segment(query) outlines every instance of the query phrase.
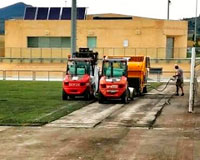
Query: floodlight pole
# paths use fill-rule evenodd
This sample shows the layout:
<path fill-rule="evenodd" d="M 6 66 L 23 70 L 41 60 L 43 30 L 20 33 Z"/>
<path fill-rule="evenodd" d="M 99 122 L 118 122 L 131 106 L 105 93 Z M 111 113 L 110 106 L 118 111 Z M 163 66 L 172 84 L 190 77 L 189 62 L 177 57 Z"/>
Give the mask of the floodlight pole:
<path fill-rule="evenodd" d="M 76 32 L 77 26 L 76 24 L 77 20 L 76 22 L 77 18 L 77 2 L 76 0 L 72 0 L 72 4 L 71 15 L 71 55 L 73 58 L 73 55 L 76 51 Z"/>
<path fill-rule="evenodd" d="M 170 7 L 171 0 L 168 0 L 168 4 L 167 15 L 167 20 L 169 20 Z"/>
<path fill-rule="evenodd" d="M 198 5 L 198 0 L 196 0 L 196 8 L 195 19 L 195 23 L 194 36 L 194 40 L 196 46 L 197 34 L 197 19 Z"/>
<path fill-rule="evenodd" d="M 198 0 L 196 0 L 196 9 L 195 18 L 195 22 L 194 37 L 195 47 L 192 48 L 191 64 L 191 68 L 190 83 L 189 101 L 189 107 L 188 112 L 191 113 L 193 112 L 194 108 L 194 88 L 195 72 L 196 56 L 196 48 L 197 32 L 197 20 L 198 4 Z"/>
<path fill-rule="evenodd" d="M 190 85 L 189 100 L 189 107 L 188 112 L 191 113 L 193 112 L 194 104 L 194 82 L 195 70 L 194 72 L 195 68 L 195 64 L 196 52 L 194 46 L 192 49 L 191 65 L 191 70 L 190 81 Z"/>

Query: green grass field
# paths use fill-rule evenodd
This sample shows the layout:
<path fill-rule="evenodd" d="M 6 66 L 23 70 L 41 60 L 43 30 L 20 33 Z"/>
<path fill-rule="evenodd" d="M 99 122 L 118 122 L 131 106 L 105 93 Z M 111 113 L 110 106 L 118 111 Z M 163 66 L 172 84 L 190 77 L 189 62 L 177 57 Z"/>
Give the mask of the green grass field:
<path fill-rule="evenodd" d="M 50 122 L 68 114 L 78 109 L 79 109 L 88 104 L 92 102 L 90 101 L 79 100 L 73 101 L 64 101 L 61 99 L 62 93 L 62 82 L 43 82 L 21 81 L 0 81 L 0 125 L 42 125 Z"/>
<path fill-rule="evenodd" d="M 62 82 L 48 82 L 26 81 L 0 81 L 0 125 L 33 125 L 31 126 L 38 125 L 42 125 L 50 122 L 68 114 L 83 107 L 92 101 L 76 100 L 64 101 L 61 99 L 62 93 Z M 161 83 L 151 83 L 154 87 L 158 87 Z M 148 91 L 153 88 L 148 87 Z"/>

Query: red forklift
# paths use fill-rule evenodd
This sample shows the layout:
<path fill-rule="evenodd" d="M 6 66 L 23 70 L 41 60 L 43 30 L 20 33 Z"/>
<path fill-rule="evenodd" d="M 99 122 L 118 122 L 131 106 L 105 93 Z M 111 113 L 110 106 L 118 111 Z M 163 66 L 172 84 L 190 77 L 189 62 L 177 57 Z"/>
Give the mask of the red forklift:
<path fill-rule="evenodd" d="M 99 95 L 98 97 L 99 103 L 103 103 L 105 100 L 110 99 L 121 99 L 123 103 L 128 103 L 129 98 L 133 99 L 133 92 L 131 93 L 129 89 L 127 77 L 127 63 L 128 59 L 124 58 L 120 58 L 113 57 L 109 58 L 104 58 L 102 64 L 102 72 L 99 84 Z"/>
<path fill-rule="evenodd" d="M 150 67 L 150 58 L 148 57 L 142 56 L 120 57 L 112 56 L 114 57 L 108 57 L 103 59 L 102 69 L 102 73 L 99 86 L 99 103 L 103 103 L 106 99 L 121 99 L 123 103 L 127 103 L 129 99 L 133 99 L 137 92 L 137 95 L 142 95 L 147 92 L 147 87 L 146 87 L 148 75 L 148 70 Z"/>
<path fill-rule="evenodd" d="M 62 98 L 63 100 L 67 100 L 70 98 L 74 98 L 77 96 L 82 96 L 87 100 L 91 99 L 96 94 L 98 90 L 99 76 L 99 70 L 97 65 L 98 57 L 98 53 L 96 52 L 90 51 L 89 48 L 81 48 L 80 47 L 79 52 L 74 53 L 74 57 L 73 58 L 69 57 L 67 63 L 66 75 L 63 81 L 63 85 Z"/>

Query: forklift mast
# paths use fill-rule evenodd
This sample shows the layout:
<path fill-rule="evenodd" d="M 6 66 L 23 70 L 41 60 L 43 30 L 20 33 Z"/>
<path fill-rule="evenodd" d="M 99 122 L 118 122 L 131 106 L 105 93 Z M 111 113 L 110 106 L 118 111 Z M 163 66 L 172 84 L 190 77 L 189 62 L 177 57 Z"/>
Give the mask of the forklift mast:
<path fill-rule="evenodd" d="M 74 58 L 91 58 L 92 60 L 92 65 L 97 65 L 98 57 L 98 52 L 94 52 L 90 50 L 88 49 L 90 48 L 79 48 L 79 52 L 75 52 L 74 54 Z"/>

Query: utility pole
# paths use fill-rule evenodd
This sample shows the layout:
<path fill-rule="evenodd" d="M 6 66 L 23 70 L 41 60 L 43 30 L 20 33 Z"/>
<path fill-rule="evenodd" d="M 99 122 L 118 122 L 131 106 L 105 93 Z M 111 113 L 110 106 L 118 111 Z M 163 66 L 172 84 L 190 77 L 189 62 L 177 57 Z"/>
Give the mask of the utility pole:
<path fill-rule="evenodd" d="M 170 6 L 171 0 L 168 0 L 168 4 L 167 15 L 167 20 L 169 20 L 170 8 Z"/>
<path fill-rule="evenodd" d="M 71 15 L 71 54 L 72 58 L 74 55 L 73 55 L 76 51 L 76 34 L 77 24 L 76 26 L 77 18 L 77 2 L 76 0 L 72 0 L 72 4 Z"/>

